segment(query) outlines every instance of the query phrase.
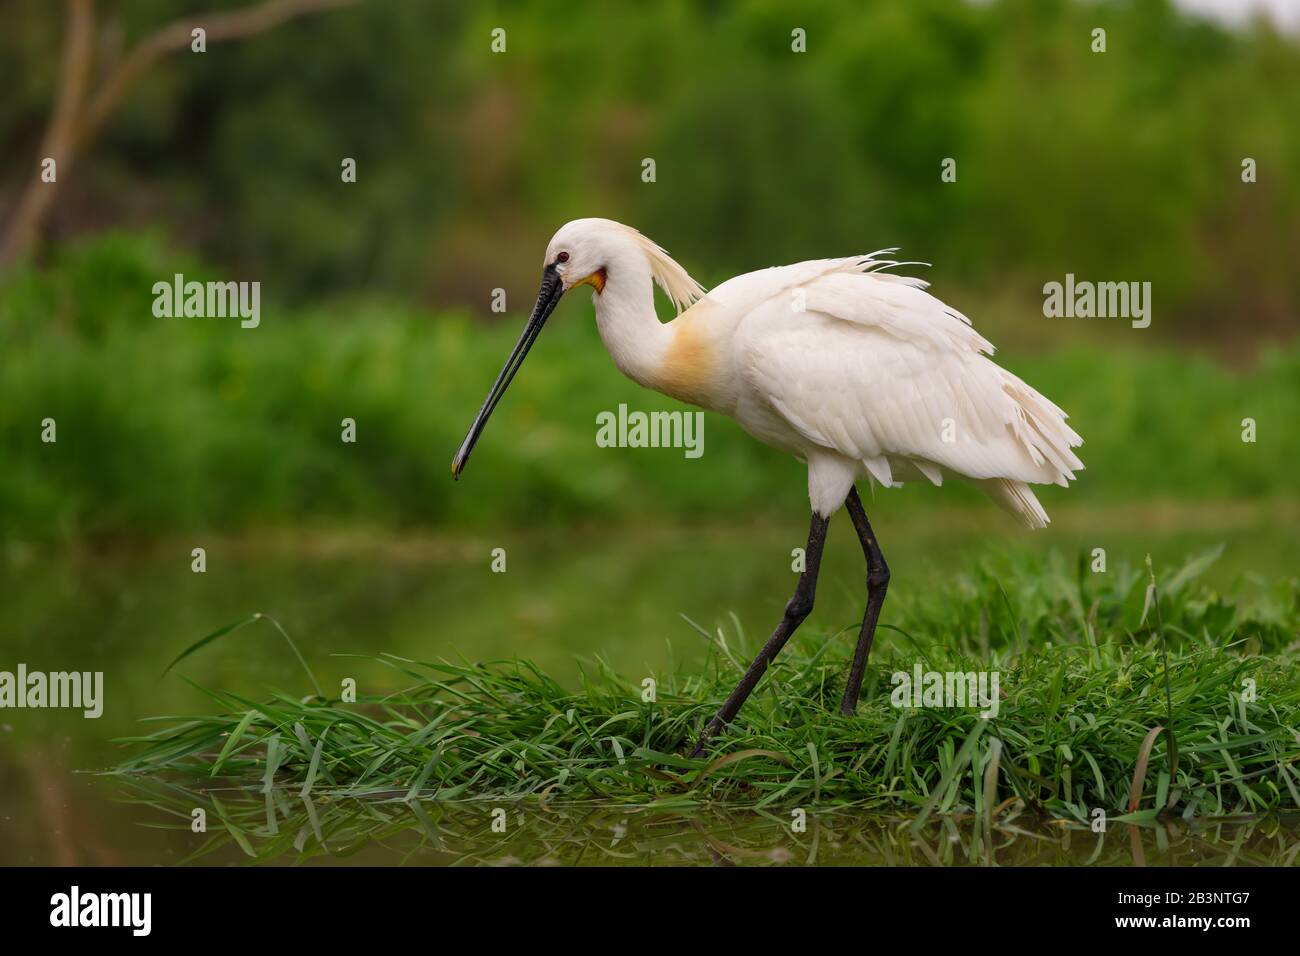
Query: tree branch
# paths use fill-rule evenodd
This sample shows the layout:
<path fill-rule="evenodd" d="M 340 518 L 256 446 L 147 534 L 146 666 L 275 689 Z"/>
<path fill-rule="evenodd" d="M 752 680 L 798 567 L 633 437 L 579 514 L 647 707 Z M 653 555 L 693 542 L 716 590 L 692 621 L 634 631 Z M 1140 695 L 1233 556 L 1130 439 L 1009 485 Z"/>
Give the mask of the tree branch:
<path fill-rule="evenodd" d="M 58 174 L 55 182 L 43 182 L 36 176 L 25 189 L 0 247 L 0 268 L 13 262 L 31 245 L 50 212 L 59 188 L 79 151 L 92 142 L 102 126 L 140 77 L 163 56 L 190 46 L 192 29 L 202 25 L 210 41 L 234 40 L 262 33 L 294 18 L 356 4 L 360 0 L 271 0 L 242 10 L 201 14 L 178 19 L 147 36 L 116 64 L 87 104 L 86 98 L 94 52 L 93 0 L 67 0 L 68 22 L 65 37 L 58 99 L 41 144 L 41 157 L 55 158 Z"/>
<path fill-rule="evenodd" d="M 56 177 L 53 182 L 45 182 L 38 175 L 31 179 L 23 192 L 0 247 L 0 264 L 11 262 L 28 246 L 51 208 L 62 178 L 71 166 L 71 158 L 77 142 L 77 125 L 88 85 L 93 59 L 94 21 L 93 0 L 68 0 L 68 12 L 56 105 L 42 138 L 38 159 L 55 159 Z"/>
<path fill-rule="evenodd" d="M 78 129 L 78 140 L 84 143 L 92 140 L 105 120 L 114 111 L 130 88 L 148 68 L 169 53 L 188 47 L 191 42 L 191 32 L 197 25 L 205 28 L 208 40 L 216 42 L 238 39 L 264 32 L 297 17 L 355 4 L 359 0 L 269 0 L 259 6 L 232 12 L 215 12 L 181 18 L 161 28 L 136 45 L 121 61 L 93 98 Z"/>

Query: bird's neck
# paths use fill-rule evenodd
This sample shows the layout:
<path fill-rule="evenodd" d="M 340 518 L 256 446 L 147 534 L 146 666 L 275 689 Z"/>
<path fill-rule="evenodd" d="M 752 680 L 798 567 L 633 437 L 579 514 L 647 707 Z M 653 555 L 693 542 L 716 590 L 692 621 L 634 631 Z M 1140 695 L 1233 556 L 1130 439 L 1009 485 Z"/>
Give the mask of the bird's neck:
<path fill-rule="evenodd" d="M 603 291 L 594 296 L 598 330 L 618 369 L 637 383 L 681 401 L 717 411 L 728 412 L 734 405 L 735 391 L 726 372 L 724 356 L 729 351 L 727 339 L 731 325 L 719 320 L 716 303 L 705 297 L 667 324 L 660 322 L 654 308 L 653 285 L 649 266 L 624 263 L 610 266 Z"/>
<path fill-rule="evenodd" d="M 593 296 L 599 333 L 616 366 L 631 379 L 646 387 L 655 388 L 671 336 L 668 326 L 660 322 L 654 308 L 652 277 L 648 266 L 632 262 L 611 264 L 603 290 Z"/>

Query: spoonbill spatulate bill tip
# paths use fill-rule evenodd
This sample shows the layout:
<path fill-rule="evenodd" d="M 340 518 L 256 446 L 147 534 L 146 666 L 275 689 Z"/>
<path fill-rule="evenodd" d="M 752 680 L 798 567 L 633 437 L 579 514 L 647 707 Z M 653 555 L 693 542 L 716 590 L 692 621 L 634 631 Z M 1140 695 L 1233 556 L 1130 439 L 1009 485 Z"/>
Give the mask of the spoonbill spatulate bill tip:
<path fill-rule="evenodd" d="M 803 571 L 779 624 L 737 686 L 703 730 L 693 756 L 734 717 L 776 655 L 812 609 L 829 518 L 845 506 L 862 546 L 868 567 L 866 611 L 841 704 L 841 713 L 853 714 L 890 573 L 854 483 L 862 479 L 889 488 L 914 480 L 940 485 L 947 476 L 973 483 L 1030 528 L 1044 528 L 1050 520 L 1030 485 L 1067 485 L 1084 466 L 1073 450 L 1083 443 L 1057 405 L 990 359 L 994 349 L 965 316 L 929 293 L 926 281 L 893 271 L 906 264 L 890 258 L 894 250 L 766 268 L 735 277 L 706 292 L 664 249 L 631 227 L 607 219 L 591 218 L 568 222 L 554 235 L 546 251 L 540 291 L 526 325 L 452 462 L 452 476 L 459 477 L 491 416 L 562 295 L 580 285 L 592 286 L 597 329 L 617 368 L 644 387 L 731 418 L 754 437 L 807 463 L 811 517 Z M 674 320 L 661 323 L 654 309 L 653 286 L 658 285 L 678 310 Z"/>

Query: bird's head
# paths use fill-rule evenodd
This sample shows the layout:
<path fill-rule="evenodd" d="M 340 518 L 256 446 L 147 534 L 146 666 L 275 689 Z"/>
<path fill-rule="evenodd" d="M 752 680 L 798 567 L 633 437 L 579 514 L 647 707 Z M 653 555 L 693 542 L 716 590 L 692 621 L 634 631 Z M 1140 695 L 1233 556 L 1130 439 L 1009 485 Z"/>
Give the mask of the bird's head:
<path fill-rule="evenodd" d="M 557 231 L 549 243 L 544 257 L 541 285 L 536 302 L 520 337 L 492 387 L 452 463 L 452 476 L 458 478 L 487 422 L 562 295 L 576 286 L 591 285 L 597 296 L 603 294 L 610 275 L 624 274 L 646 276 L 645 287 L 648 296 L 651 279 L 661 287 L 679 309 L 703 295 L 703 291 L 664 250 L 632 228 L 607 219 L 589 218 L 570 221 Z"/>
<path fill-rule="evenodd" d="M 629 254 L 632 250 L 626 236 L 620 234 L 628 230 L 608 220 L 594 219 L 582 219 L 569 222 L 559 229 L 548 244 L 543 263 L 543 270 L 553 268 L 565 291 L 584 284 L 591 285 L 597 294 L 603 291 L 611 263 Z"/>

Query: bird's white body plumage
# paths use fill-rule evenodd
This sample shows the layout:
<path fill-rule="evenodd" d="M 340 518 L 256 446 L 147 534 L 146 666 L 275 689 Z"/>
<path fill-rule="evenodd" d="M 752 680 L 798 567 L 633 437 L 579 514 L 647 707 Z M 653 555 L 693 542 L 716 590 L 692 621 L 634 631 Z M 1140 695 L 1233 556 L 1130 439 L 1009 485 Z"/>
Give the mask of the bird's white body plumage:
<path fill-rule="evenodd" d="M 807 461 L 812 509 L 827 518 L 841 506 L 853 482 L 865 476 L 886 488 L 917 479 L 939 484 L 947 474 L 970 480 L 1033 528 L 1049 522 L 1029 484 L 1066 484 L 1083 465 L 1072 449 L 1082 443 L 1060 408 L 988 357 L 994 350 L 963 315 L 928 293 L 925 281 L 888 272 L 899 264 L 879 254 L 805 262 L 743 274 L 706 293 L 658 247 L 627 226 L 597 219 L 570 222 L 552 239 L 548 262 L 556 249 L 574 250 L 563 278 L 570 287 L 601 269 L 602 288 L 593 298 L 600 335 L 619 369 L 640 384 L 733 418 L 755 438 Z M 660 323 L 652 305 L 656 281 L 683 311 L 672 322 Z"/>

